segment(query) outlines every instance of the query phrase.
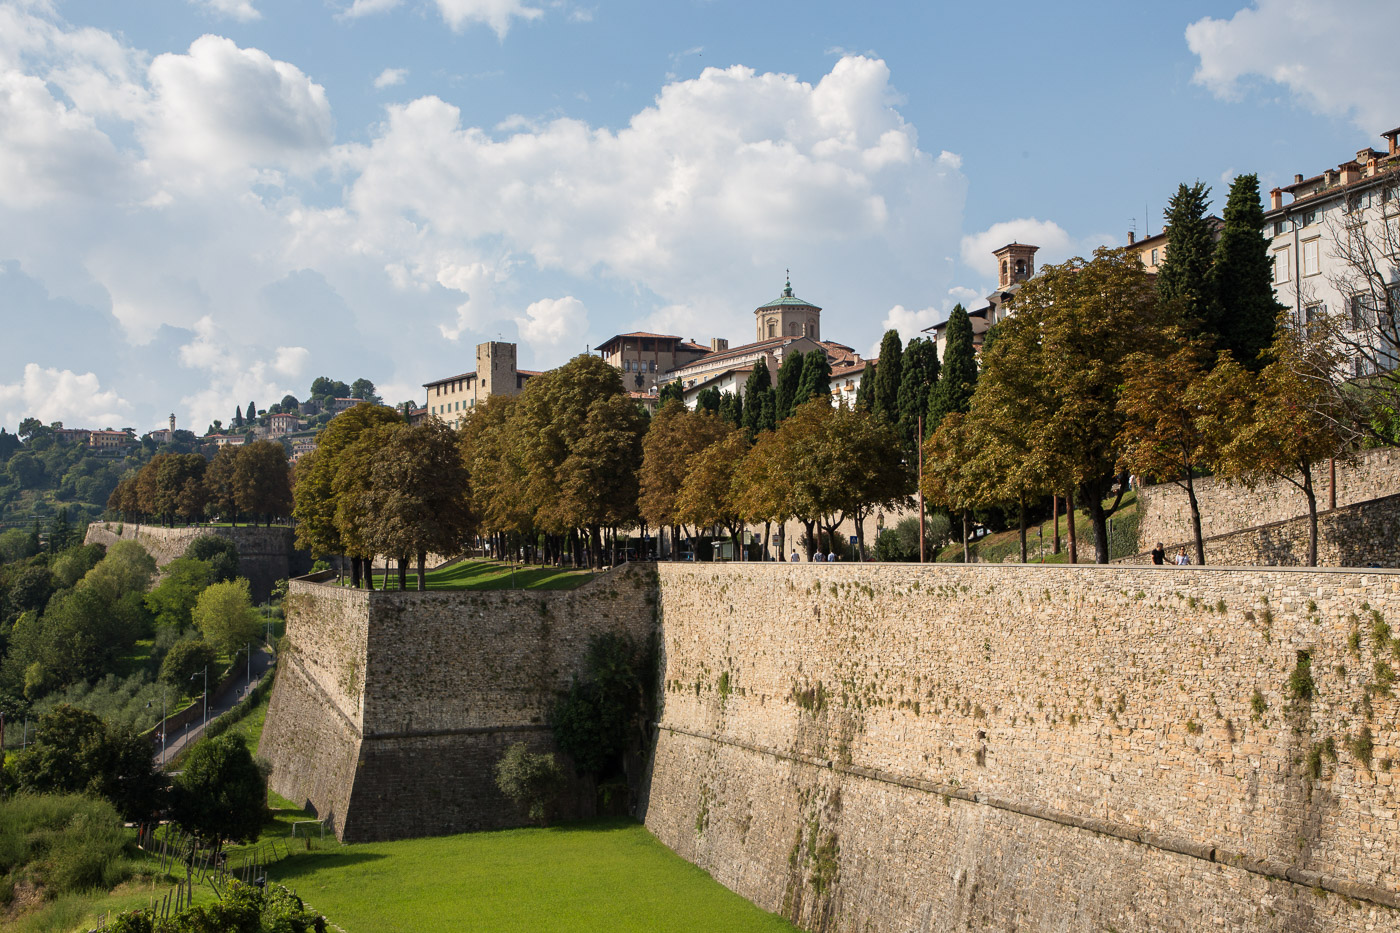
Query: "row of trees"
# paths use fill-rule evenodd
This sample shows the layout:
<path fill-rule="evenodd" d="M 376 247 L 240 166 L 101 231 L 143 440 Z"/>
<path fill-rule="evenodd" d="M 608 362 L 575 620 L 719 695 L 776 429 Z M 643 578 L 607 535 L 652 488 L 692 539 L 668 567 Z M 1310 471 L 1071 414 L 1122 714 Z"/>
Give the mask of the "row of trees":
<path fill-rule="evenodd" d="M 1045 267 L 1015 295 L 1015 315 L 989 331 L 982 353 L 982 369 L 966 415 L 947 417 L 926 444 L 925 494 L 956 512 L 995 502 L 1019 508 L 1025 557 L 1025 506 L 1051 493 L 1082 504 L 1092 521 L 1097 561 L 1108 562 L 1107 518 L 1120 506 L 1130 474 L 1180 483 L 1192 509 L 1198 563 L 1205 561 L 1195 479 L 1207 472 L 1252 483 L 1269 476 L 1294 483 L 1307 499 L 1311 521 L 1309 564 L 1316 564 L 1316 494 L 1312 469 L 1320 460 L 1345 454 L 1348 439 L 1326 390 L 1341 369 L 1335 342 L 1323 328 L 1308 333 L 1288 324 L 1274 300 L 1256 178 L 1242 175 L 1233 184 L 1219 241 L 1206 217 L 1208 188 L 1182 185 L 1167 212 L 1171 248 L 1155 282 L 1130 250 L 1098 250 L 1093 258 Z"/>
<path fill-rule="evenodd" d="M 178 520 L 193 524 L 215 515 L 236 524 L 243 518 L 259 518 L 267 522 L 287 518 L 292 512 L 291 478 L 284 446 L 272 441 L 257 441 L 237 447 L 222 447 L 210 462 L 202 454 L 158 454 L 138 472 L 121 480 L 108 499 L 107 508 L 122 515 L 125 520 L 159 521 L 168 525 Z"/>

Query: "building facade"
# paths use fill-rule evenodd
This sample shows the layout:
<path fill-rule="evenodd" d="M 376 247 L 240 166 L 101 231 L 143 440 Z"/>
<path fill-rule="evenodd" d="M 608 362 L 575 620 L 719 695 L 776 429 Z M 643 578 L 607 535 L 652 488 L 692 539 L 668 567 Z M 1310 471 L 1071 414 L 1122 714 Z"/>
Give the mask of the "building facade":
<path fill-rule="evenodd" d="M 428 416 L 436 416 L 456 427 L 477 406 L 493 395 L 516 395 L 523 389 L 527 381 L 540 373 L 517 368 L 517 349 L 515 344 L 495 341 L 478 345 L 476 349 L 477 370 L 423 384 L 427 394 L 425 406 Z"/>
<path fill-rule="evenodd" d="M 967 313 L 972 326 L 974 350 L 980 352 L 987 330 L 1011 314 L 1009 303 L 1023 282 L 1035 274 L 1034 258 L 1039 246 L 1013 242 L 994 251 L 998 270 L 998 288 L 986 297 L 987 304 Z M 922 330 L 933 339 L 940 362 L 945 359 L 947 332 L 947 320 Z"/>

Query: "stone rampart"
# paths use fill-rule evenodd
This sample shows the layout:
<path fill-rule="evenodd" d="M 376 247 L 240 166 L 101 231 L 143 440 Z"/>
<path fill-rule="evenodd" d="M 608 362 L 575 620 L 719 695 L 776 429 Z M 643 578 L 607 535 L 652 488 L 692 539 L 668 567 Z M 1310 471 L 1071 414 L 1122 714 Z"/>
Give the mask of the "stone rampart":
<path fill-rule="evenodd" d="M 293 528 L 285 526 L 209 526 L 169 527 L 118 522 L 92 522 L 88 527 L 85 543 L 100 543 L 109 546 L 119 540 L 136 540 L 156 559 L 158 567 L 163 567 L 182 555 L 194 539 L 207 535 L 231 539 L 237 547 L 240 557 L 240 572 L 249 579 L 254 598 L 260 601 L 267 598 L 274 583 L 310 569 L 310 562 L 306 554 L 295 549 Z"/>
<path fill-rule="evenodd" d="M 272 762 L 271 788 L 289 799 L 312 805 L 342 839 L 356 841 L 417 836 L 519 825 L 519 816 L 494 785 L 494 767 L 507 747 L 522 740 L 536 749 L 553 749 L 545 721 L 555 697 L 580 670 L 591 637 L 618 630 L 644 642 L 654 630 L 655 590 L 652 565 L 628 565 L 572 591 L 488 591 L 368 592 L 293 580 L 285 604 L 290 653 L 282 661 L 259 751 Z M 573 786 L 563 805 L 564 815 L 587 815 L 594 802 L 590 787 Z"/>
<path fill-rule="evenodd" d="M 1318 514 L 1318 565 L 1332 567 L 1400 567 L 1400 494 L 1345 506 Z M 1207 563 L 1239 566 L 1306 566 L 1310 518 L 1304 516 L 1203 539 Z M 1195 560 L 1194 539 L 1164 541 L 1169 557 L 1183 546 Z M 1114 563 L 1150 564 L 1150 551 L 1145 551 Z M 1158 539 L 1139 538 L 1139 544 L 1151 547 Z"/>
<path fill-rule="evenodd" d="M 1400 620 L 1400 574 L 1389 572 L 1013 565 L 661 565 L 659 569 L 664 693 L 644 820 L 661 840 L 741 894 L 812 929 L 1229 930 L 1361 930 L 1400 925 L 1400 850 L 1389 843 L 1399 826 L 1397 705 L 1388 683 L 1397 659 L 1370 635 L 1374 612 Z M 1289 692 L 1302 658 L 1315 686 L 1311 698 Z"/>
<path fill-rule="evenodd" d="M 1201 513 L 1203 536 L 1215 536 L 1307 515 L 1306 499 L 1296 486 L 1281 480 L 1258 484 L 1254 489 L 1238 484 L 1207 477 L 1194 483 Z M 1400 450 L 1386 448 L 1362 451 L 1353 463 L 1337 463 L 1336 505 L 1340 507 L 1400 493 Z M 1138 543 L 1149 548 L 1154 542 L 1193 541 L 1190 507 L 1186 492 L 1173 483 L 1141 487 L 1138 492 L 1142 514 Z M 1329 508 L 1330 465 L 1324 461 L 1314 469 L 1319 507 Z"/>

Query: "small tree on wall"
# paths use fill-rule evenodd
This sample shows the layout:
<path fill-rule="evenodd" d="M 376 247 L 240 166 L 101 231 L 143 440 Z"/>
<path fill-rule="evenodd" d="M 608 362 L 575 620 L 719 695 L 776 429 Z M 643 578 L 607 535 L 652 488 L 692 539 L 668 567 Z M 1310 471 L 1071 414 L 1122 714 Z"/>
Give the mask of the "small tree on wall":
<path fill-rule="evenodd" d="M 548 812 L 557 799 L 563 787 L 565 776 L 552 754 L 530 752 L 526 743 L 516 743 L 509 748 L 496 767 L 496 781 L 498 788 L 518 806 L 528 819 L 541 825 L 547 825 Z"/>

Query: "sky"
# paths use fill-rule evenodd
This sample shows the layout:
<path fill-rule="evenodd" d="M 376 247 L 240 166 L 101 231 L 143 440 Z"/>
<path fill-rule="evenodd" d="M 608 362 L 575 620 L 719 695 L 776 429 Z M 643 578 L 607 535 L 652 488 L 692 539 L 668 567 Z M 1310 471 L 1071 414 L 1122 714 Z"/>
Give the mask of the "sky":
<path fill-rule="evenodd" d="M 1210 184 L 1217 212 L 1236 173 L 1257 172 L 1264 190 L 1334 166 L 1400 123 L 1400 3 L 1354 0 L 1344 17 L 1314 0 L 1155 3 L 905 3 L 547 0 L 0 0 L 0 423 L 13 431 L 26 415 L 74 427 L 161 428 L 170 414 L 197 433 L 243 406 L 306 396 L 315 376 L 373 380 L 388 403 L 424 398 L 423 383 L 473 369 L 478 342 L 517 341 L 523 369 L 549 369 L 619 333 L 642 330 L 739 343 L 754 339 L 753 308 L 779 295 L 789 269 L 795 294 L 824 308 L 822 335 L 872 355 L 887 327 L 913 338 L 960 302 L 972 309 L 995 284 L 992 250 L 1012 240 L 1039 244 L 1042 265 L 1160 230 L 1165 203 L 1182 181 Z"/>

